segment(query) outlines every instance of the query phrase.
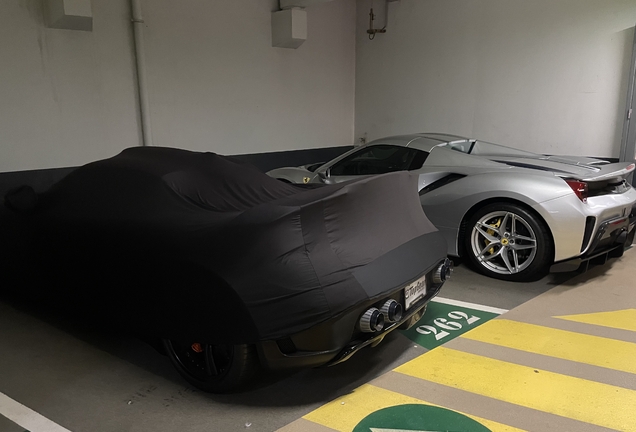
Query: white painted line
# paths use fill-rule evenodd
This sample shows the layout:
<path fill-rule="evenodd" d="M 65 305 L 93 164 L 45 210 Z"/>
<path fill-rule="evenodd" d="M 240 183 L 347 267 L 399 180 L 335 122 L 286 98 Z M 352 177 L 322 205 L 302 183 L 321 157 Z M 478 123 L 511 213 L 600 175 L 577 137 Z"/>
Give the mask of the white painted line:
<path fill-rule="evenodd" d="M 450 299 L 445 298 L 435 297 L 430 301 L 455 306 L 464 307 L 477 310 L 498 314 L 502 314 L 509 311 L 508 310 L 482 305 Z"/>
<path fill-rule="evenodd" d="M 31 432 L 70 432 L 70 431 L 58 425 L 45 417 L 5 395 L 0 392 L 0 414 L 7 418 L 13 422 Z"/>

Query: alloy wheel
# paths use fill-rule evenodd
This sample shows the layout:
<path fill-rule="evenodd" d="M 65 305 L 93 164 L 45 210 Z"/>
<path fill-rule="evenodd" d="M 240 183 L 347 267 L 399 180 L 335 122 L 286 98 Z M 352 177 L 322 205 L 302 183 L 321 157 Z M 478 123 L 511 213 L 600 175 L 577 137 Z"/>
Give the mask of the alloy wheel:
<path fill-rule="evenodd" d="M 474 256 L 480 265 L 492 272 L 500 274 L 515 274 L 523 271 L 531 265 L 536 255 L 538 246 L 537 237 L 529 222 L 519 215 L 509 211 L 494 211 L 480 217 L 475 223 L 471 231 L 470 244 Z"/>

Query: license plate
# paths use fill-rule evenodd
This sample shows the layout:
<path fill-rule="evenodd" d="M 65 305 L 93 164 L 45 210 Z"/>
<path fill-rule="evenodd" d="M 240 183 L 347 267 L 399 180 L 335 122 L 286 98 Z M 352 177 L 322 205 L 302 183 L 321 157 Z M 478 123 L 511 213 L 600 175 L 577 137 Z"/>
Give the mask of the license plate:
<path fill-rule="evenodd" d="M 419 279 L 413 282 L 404 288 L 405 306 L 405 310 L 408 310 L 415 303 L 426 295 L 426 276 L 424 276 Z"/>

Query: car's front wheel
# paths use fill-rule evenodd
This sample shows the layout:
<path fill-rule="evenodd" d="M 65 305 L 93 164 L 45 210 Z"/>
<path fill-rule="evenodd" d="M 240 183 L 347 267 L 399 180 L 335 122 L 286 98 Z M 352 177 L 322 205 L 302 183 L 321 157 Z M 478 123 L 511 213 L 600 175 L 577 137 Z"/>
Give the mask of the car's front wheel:
<path fill-rule="evenodd" d="M 538 217 L 519 205 L 507 203 L 494 203 L 479 209 L 468 221 L 464 238 L 464 249 L 468 258 L 477 270 L 484 274 L 495 278 L 512 281 L 527 281 L 538 280 L 546 274 L 552 259 L 553 244 L 551 236 L 544 222 Z"/>
<path fill-rule="evenodd" d="M 214 345 L 195 342 L 176 341 L 164 339 L 164 347 L 168 356 L 180 375 L 193 385 L 202 390 L 214 393 L 224 393 L 238 389 L 251 379 L 258 367 L 258 356 L 254 346 L 242 344 L 234 345 Z"/>

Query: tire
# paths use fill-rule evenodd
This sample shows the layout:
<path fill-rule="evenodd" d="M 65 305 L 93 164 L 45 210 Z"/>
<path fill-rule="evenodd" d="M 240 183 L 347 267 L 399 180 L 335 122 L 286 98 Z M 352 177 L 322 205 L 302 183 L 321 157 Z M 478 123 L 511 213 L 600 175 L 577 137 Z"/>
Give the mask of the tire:
<path fill-rule="evenodd" d="M 553 260 L 553 241 L 549 231 L 543 220 L 519 205 L 508 203 L 494 203 L 485 206 L 477 211 L 467 222 L 464 237 L 464 253 L 475 269 L 485 275 L 498 279 L 511 281 L 524 282 L 537 280 L 546 275 Z"/>
<path fill-rule="evenodd" d="M 225 393 L 237 390 L 246 384 L 254 375 L 259 365 L 258 358 L 255 347 L 251 345 L 240 344 L 236 345 L 215 345 L 176 341 L 164 339 L 163 343 L 166 353 L 181 376 L 192 385 L 204 391 L 214 393 Z"/>

